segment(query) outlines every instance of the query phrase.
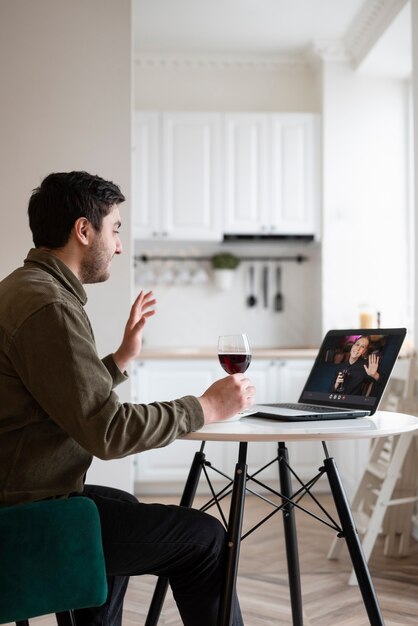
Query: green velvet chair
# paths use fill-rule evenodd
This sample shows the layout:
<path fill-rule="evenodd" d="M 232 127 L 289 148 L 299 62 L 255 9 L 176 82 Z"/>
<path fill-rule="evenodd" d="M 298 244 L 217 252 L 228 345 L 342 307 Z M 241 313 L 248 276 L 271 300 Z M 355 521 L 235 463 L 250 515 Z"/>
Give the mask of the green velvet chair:
<path fill-rule="evenodd" d="M 89 498 L 73 497 L 66 499 L 54 499 L 8 507 L 0 507 L 0 624 L 16 622 L 22 626 L 27 625 L 30 618 L 42 615 L 56 613 L 58 625 L 63 626 L 75 624 L 72 610 L 103 605 L 107 596 L 107 585 L 99 516 L 96 505 Z"/>

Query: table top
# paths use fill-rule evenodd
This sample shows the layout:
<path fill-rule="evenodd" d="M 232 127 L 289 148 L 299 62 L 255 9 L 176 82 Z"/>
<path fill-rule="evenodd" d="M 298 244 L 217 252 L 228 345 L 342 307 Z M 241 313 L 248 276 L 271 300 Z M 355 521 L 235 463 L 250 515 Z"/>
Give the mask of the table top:
<path fill-rule="evenodd" d="M 378 411 L 373 416 L 353 419 L 329 420 L 305 422 L 286 422 L 254 417 L 244 417 L 237 421 L 212 423 L 195 432 L 190 433 L 182 438 L 197 441 L 274 441 L 321 440 L 326 441 L 373 438 L 418 431 L 418 418 L 407 414 L 392 412 Z"/>

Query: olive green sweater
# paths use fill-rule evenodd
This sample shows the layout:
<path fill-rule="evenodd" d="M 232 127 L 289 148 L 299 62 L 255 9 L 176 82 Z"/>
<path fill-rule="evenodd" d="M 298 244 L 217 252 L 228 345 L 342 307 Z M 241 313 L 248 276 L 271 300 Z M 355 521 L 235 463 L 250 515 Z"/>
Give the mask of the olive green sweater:
<path fill-rule="evenodd" d="M 111 355 L 101 360 L 97 355 L 92 329 L 84 309 L 87 298 L 81 283 L 63 262 L 44 250 L 33 248 L 22 266 L 0 282 L 0 504 L 14 504 L 80 491 L 93 455 L 103 459 L 115 459 L 153 448 L 165 446 L 179 436 L 203 426 L 203 412 L 197 399 L 191 395 L 169 402 L 145 404 L 121 403 L 113 389 L 128 377 L 119 371 Z"/>

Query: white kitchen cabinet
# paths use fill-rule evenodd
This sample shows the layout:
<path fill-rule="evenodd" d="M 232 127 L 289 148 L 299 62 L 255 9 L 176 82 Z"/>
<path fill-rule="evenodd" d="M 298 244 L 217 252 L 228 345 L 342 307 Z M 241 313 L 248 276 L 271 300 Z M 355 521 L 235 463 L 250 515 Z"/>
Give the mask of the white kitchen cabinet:
<path fill-rule="evenodd" d="M 222 377 L 222 371 L 216 362 L 203 360 L 182 360 L 173 360 L 139 361 L 135 369 L 135 392 L 134 401 L 144 403 L 156 401 L 172 400 L 190 394 L 199 396 L 218 378 Z M 140 493 L 146 493 L 180 491 L 185 481 L 194 453 L 200 446 L 199 442 L 177 440 L 165 448 L 147 451 L 136 455 L 135 462 L 135 470 L 136 480 Z M 215 465 L 222 466 L 226 448 L 210 442 L 205 445 L 205 450 L 209 454 Z"/>
<path fill-rule="evenodd" d="M 318 116 L 314 114 L 169 112 L 141 112 L 135 114 L 135 132 L 133 162 L 133 198 L 134 234 L 137 239 L 170 240 L 207 240 L 220 241 L 223 234 L 301 235 L 319 235 L 319 181 L 320 177 L 319 124 Z"/>
<path fill-rule="evenodd" d="M 235 113 L 225 115 L 225 215 L 224 232 L 236 234 L 291 235 L 317 235 L 319 228 L 319 144 L 318 117 L 313 114 Z"/>
<path fill-rule="evenodd" d="M 169 400 L 190 394 L 199 395 L 217 379 L 221 378 L 223 373 L 218 363 L 213 360 L 178 359 L 172 360 L 156 360 L 138 361 L 135 370 L 135 392 L 134 401 L 147 403 L 157 400 Z M 141 493 L 180 493 L 187 475 L 194 453 L 200 446 L 199 442 L 177 440 L 167 447 L 138 454 L 135 459 L 137 490 Z M 256 388 L 256 399 L 258 403 L 280 401 L 296 401 L 311 368 L 313 361 L 296 359 L 283 361 L 257 359 L 252 362 L 248 373 Z M 292 455 L 292 465 L 297 473 L 303 478 L 310 477 L 317 468 L 322 458 L 322 449 L 315 443 L 289 443 L 289 449 Z M 208 460 L 228 474 L 232 476 L 237 456 L 238 443 L 206 442 L 205 449 Z M 277 443 L 264 443 L 251 443 L 248 447 L 248 468 L 250 473 L 274 458 L 277 452 Z M 277 465 L 273 464 L 259 477 L 278 488 L 278 472 Z M 210 473 L 215 482 L 221 480 L 216 474 Z M 204 480 L 201 485 L 204 491 Z"/>
<path fill-rule="evenodd" d="M 144 112 L 135 116 L 134 125 L 134 134 L 135 138 L 132 164 L 133 198 L 133 227 L 135 239 L 148 239 L 156 237 L 158 233 L 162 233 L 163 226 L 160 216 L 160 176 L 159 172 L 161 156 L 159 144 L 160 142 L 159 113 Z"/>
<path fill-rule="evenodd" d="M 318 468 L 322 465 L 324 455 L 322 447 L 318 441 L 313 442 L 289 442 L 288 448 L 292 466 L 299 476 L 303 479 L 313 476 Z M 285 401 L 292 402 L 297 402 L 301 392 L 311 370 L 313 363 L 311 360 L 295 360 L 281 361 L 281 383 L 286 393 L 286 397 Z"/>
<path fill-rule="evenodd" d="M 269 189 L 271 195 L 270 206 L 271 224 L 274 232 L 296 234 L 318 234 L 319 218 L 319 183 L 320 177 L 319 160 L 319 131 L 318 116 L 311 114 L 272 114 L 269 121 L 271 142 L 269 147 L 271 164 L 269 171 L 271 178 Z"/>
<path fill-rule="evenodd" d="M 221 216 L 221 160 L 220 115 L 215 113 L 166 113 L 138 112 L 135 118 L 135 142 L 133 176 L 134 233 L 137 239 L 188 240 L 221 240 Z"/>
<path fill-rule="evenodd" d="M 257 398 L 257 402 L 297 402 L 313 365 L 313 361 L 309 359 L 291 359 L 272 362 L 274 368 L 267 379 L 268 383 L 264 399 Z M 321 463 L 323 458 L 322 447 L 316 442 L 291 442 L 287 444 L 293 470 L 303 479 L 312 477 Z M 277 452 L 277 443 L 252 443 L 249 447 L 249 471 L 262 466 L 274 457 Z M 278 480 L 278 470 L 276 464 L 273 464 L 259 476 L 266 479 L 269 484 Z"/>
<path fill-rule="evenodd" d="M 267 136 L 267 115 L 255 113 L 240 113 L 236 114 L 227 114 L 224 121 L 225 153 L 225 212 L 224 233 L 255 233 L 267 231 L 271 221 L 268 211 L 268 200 L 266 196 L 268 183 Z"/>
<path fill-rule="evenodd" d="M 221 214 L 221 168 L 220 115 L 209 113 L 165 113 L 163 117 L 163 185 L 162 213 L 168 237 L 174 239 L 220 240 L 221 236 L 220 218 Z"/>

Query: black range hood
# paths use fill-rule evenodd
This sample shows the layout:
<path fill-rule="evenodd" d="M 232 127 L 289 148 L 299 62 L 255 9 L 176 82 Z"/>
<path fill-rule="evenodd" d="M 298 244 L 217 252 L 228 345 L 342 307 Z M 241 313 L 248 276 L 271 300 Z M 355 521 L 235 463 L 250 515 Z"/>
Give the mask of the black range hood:
<path fill-rule="evenodd" d="M 299 242 L 304 242 L 306 243 L 314 241 L 314 235 L 304 234 L 238 234 L 228 233 L 223 235 L 223 242 L 242 242 L 251 241 L 255 242 L 262 241 L 272 242 L 276 241 Z"/>

